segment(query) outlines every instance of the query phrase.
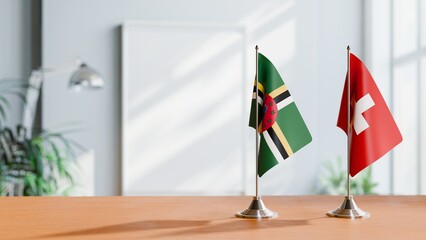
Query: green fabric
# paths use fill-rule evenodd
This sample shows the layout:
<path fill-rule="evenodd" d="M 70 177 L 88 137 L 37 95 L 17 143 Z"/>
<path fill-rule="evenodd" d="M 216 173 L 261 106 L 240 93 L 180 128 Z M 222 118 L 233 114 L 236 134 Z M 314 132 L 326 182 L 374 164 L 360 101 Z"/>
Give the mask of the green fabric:
<path fill-rule="evenodd" d="M 262 136 L 260 139 L 259 152 L 259 156 L 258 173 L 260 177 L 270 169 L 279 163 L 274 156 L 270 150 L 270 149 L 265 141 L 266 140 Z"/>
<path fill-rule="evenodd" d="M 293 153 L 299 150 L 306 145 L 312 141 L 312 138 L 308 129 L 295 103 L 294 102 L 279 111 L 277 122 L 279 122 L 280 127 L 286 137 L 293 152 Z"/>

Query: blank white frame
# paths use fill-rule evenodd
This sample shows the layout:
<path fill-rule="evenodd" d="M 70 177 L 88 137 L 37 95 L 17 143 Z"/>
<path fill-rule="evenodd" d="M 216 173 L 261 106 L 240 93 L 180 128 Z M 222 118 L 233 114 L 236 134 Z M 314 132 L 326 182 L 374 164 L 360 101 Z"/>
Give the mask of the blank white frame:
<path fill-rule="evenodd" d="M 185 28 L 192 29 L 196 31 L 204 31 L 208 30 L 221 32 L 226 31 L 232 32 L 241 35 L 241 82 L 238 83 L 242 90 L 239 94 L 241 94 L 241 120 L 245 123 L 247 112 L 245 101 L 250 97 L 245 88 L 247 84 L 246 63 L 245 48 L 246 50 L 246 29 L 240 26 L 221 24 L 182 22 L 184 23 L 170 22 L 131 21 L 123 23 L 122 32 L 122 88 L 121 105 L 122 109 L 121 116 L 121 140 L 122 146 L 121 151 L 122 173 L 121 191 L 122 195 L 199 195 L 222 194 L 231 194 L 229 195 L 243 194 L 245 190 L 246 171 L 245 160 L 245 154 L 247 146 L 246 139 L 246 134 L 243 129 L 247 124 L 241 124 L 241 136 L 240 136 L 242 147 L 239 160 L 241 176 L 238 176 L 240 183 L 238 187 L 235 191 L 227 192 L 192 192 L 191 191 L 161 192 L 144 191 L 136 192 L 129 189 L 127 176 L 129 167 L 128 163 L 129 153 L 129 141 L 128 126 L 129 103 L 128 98 L 129 94 L 130 78 L 127 67 L 129 58 L 129 37 L 128 32 L 135 30 L 137 31 L 149 28 L 168 28 L 172 30 L 185 29 Z"/>

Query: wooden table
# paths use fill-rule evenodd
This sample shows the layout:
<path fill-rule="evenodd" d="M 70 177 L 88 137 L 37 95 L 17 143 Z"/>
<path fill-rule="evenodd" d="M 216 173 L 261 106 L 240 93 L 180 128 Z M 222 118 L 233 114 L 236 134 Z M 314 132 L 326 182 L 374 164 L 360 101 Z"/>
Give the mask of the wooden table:
<path fill-rule="evenodd" d="M 332 218 L 325 216 L 326 212 L 339 206 L 343 200 L 343 196 L 296 196 L 278 197 L 263 197 L 265 204 L 271 209 L 279 213 L 279 218 L 268 220 L 251 220 L 234 218 L 234 213 L 247 207 L 252 197 L 68 197 L 30 197 L 0 198 L 1 216 L 0 239 L 167 239 L 263 239 L 267 240 L 278 239 L 354 239 L 358 240 L 373 239 L 426 239 L 426 196 L 355 196 L 358 206 L 371 213 L 371 218 L 355 220 Z"/>

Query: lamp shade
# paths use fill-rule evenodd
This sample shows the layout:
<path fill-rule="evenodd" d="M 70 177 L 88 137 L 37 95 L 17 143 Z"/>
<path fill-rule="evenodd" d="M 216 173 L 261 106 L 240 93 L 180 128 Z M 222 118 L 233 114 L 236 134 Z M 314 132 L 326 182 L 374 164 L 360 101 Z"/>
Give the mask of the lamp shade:
<path fill-rule="evenodd" d="M 103 77 L 96 71 L 88 66 L 84 63 L 82 63 L 75 72 L 71 76 L 69 84 L 70 88 L 78 89 L 83 88 L 95 89 L 99 89 L 103 87 L 105 83 Z"/>

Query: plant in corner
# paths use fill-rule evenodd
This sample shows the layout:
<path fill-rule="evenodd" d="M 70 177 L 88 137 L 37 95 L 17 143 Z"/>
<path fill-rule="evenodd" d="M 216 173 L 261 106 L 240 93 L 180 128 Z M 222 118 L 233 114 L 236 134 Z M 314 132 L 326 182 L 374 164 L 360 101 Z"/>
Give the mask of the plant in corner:
<path fill-rule="evenodd" d="M 343 162 L 341 157 L 337 157 L 337 161 L 328 161 L 324 163 L 324 167 L 326 171 L 325 174 L 321 175 L 320 178 L 321 187 L 320 192 L 321 194 L 342 195 L 346 194 L 347 169 L 343 166 Z M 372 178 L 372 171 L 371 167 L 367 167 L 350 181 L 351 194 L 362 195 L 376 194 L 375 189 L 379 183 L 374 182 Z"/>
<path fill-rule="evenodd" d="M 72 169 L 76 167 L 74 148 L 82 148 L 79 144 L 64 136 L 68 131 L 57 132 L 43 131 L 29 138 L 26 133 L 27 129 L 20 125 L 17 126 L 15 131 L 8 127 L 4 127 L 4 121 L 7 117 L 6 110 L 10 108 L 10 103 L 6 95 L 12 95 L 18 97 L 25 103 L 25 96 L 22 92 L 31 86 L 24 83 L 10 80 L 6 81 L 0 81 L 0 195 L 7 196 L 30 196 L 53 195 L 67 195 L 75 184 L 75 175 Z"/>

